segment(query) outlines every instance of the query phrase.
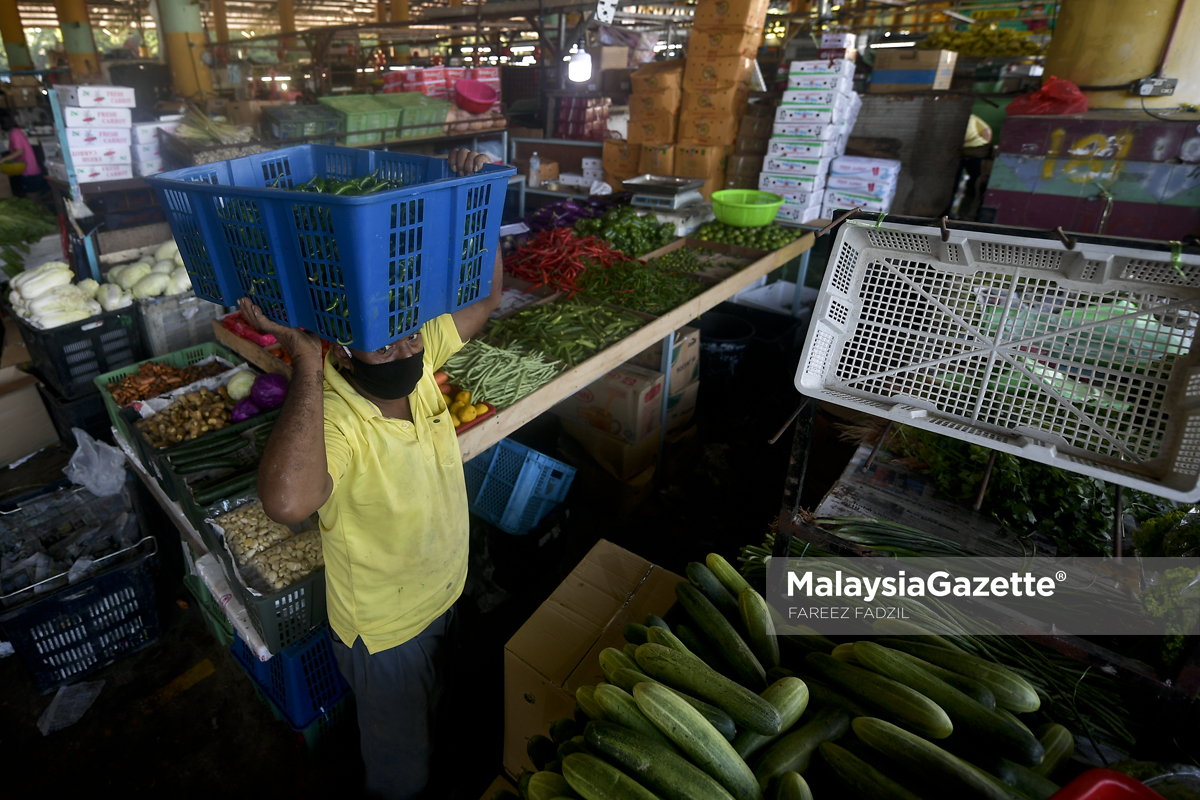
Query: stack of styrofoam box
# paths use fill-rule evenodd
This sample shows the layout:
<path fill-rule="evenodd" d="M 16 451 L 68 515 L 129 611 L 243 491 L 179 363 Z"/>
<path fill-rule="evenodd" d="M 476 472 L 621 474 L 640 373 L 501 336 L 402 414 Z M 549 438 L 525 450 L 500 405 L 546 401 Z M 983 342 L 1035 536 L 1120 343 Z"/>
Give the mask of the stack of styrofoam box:
<path fill-rule="evenodd" d="M 132 141 L 131 131 L 132 119 L 130 109 L 136 106 L 134 88 L 118 86 L 85 86 L 63 85 L 55 87 L 66 127 L 66 138 L 76 180 L 81 183 L 128 179 L 133 178 Z M 64 180 L 68 177 L 65 161 L 47 161 L 48 171 L 54 176 Z"/>
<path fill-rule="evenodd" d="M 583 176 L 587 181 L 589 186 L 596 181 L 603 181 L 602 158 L 586 157 L 582 159 Z"/>
<path fill-rule="evenodd" d="M 437 67 L 417 68 L 405 70 L 401 73 L 404 77 L 403 91 L 411 91 L 420 92 L 430 97 L 446 99 L 448 95 L 446 80 L 446 68 L 439 66 Z"/>
<path fill-rule="evenodd" d="M 383 93 L 399 93 L 405 91 L 405 75 L 406 71 L 396 68 L 392 68 L 384 74 Z"/>
<path fill-rule="evenodd" d="M 888 212 L 896 191 L 897 182 L 902 162 L 895 160 L 842 156 L 833 160 L 829 172 L 828 185 L 823 198 L 822 217 L 830 218 L 837 209 L 860 208 L 870 212 L 883 213 Z"/>
<path fill-rule="evenodd" d="M 832 160 L 844 153 L 846 142 L 861 106 L 861 98 L 851 89 L 855 62 L 843 59 L 790 62 L 788 70 L 788 87 L 776 112 L 772 136 L 759 180 L 759 188 L 785 197 L 776 218 L 804 223 L 820 216 L 827 174 Z"/>
<path fill-rule="evenodd" d="M 159 130 L 174 134 L 181 122 L 177 119 L 161 119 L 155 122 L 138 123 L 132 126 L 131 131 L 132 142 L 131 149 L 134 173 L 139 176 L 153 175 L 163 171 L 163 161 L 160 149 Z"/>

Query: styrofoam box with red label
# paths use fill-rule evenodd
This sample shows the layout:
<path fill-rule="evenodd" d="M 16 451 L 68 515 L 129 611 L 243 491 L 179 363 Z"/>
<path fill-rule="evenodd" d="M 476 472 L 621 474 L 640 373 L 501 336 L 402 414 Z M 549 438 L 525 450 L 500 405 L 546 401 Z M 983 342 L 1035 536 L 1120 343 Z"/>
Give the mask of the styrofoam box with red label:
<path fill-rule="evenodd" d="M 822 33 L 820 41 L 820 48 L 824 49 L 835 48 L 856 48 L 856 35 L 852 33 Z"/>
<path fill-rule="evenodd" d="M 124 164 L 132 163 L 130 146 L 118 145 L 111 146 L 85 147 L 70 147 L 70 154 L 72 162 L 75 166 L 93 165 Z"/>
<path fill-rule="evenodd" d="M 832 124 L 812 122 L 796 121 L 782 122 L 776 121 L 773 126 L 773 136 L 794 136 L 827 141 L 835 141 L 843 136 L 846 131 L 846 125 L 837 123 Z"/>
<path fill-rule="evenodd" d="M 143 161 L 135 161 L 133 167 L 134 173 L 139 176 L 144 176 L 156 174 L 163 171 L 164 166 L 162 158 L 156 158 Z"/>
<path fill-rule="evenodd" d="M 442 81 L 440 82 L 423 82 L 419 83 L 405 84 L 405 90 L 422 93 L 429 97 L 445 99 L 448 95 L 446 83 Z"/>
<path fill-rule="evenodd" d="M 791 175 L 806 175 L 818 177 L 824 177 L 828 172 L 832 158 L 810 158 L 769 157 L 765 160 L 763 171 L 767 173 Z"/>
<path fill-rule="evenodd" d="M 603 167 L 603 158 L 586 157 L 581 159 L 582 167 L 585 170 L 601 170 Z"/>
<path fill-rule="evenodd" d="M 131 133 L 128 128 L 95 128 L 81 127 L 66 129 L 68 146 L 73 147 L 78 146 L 83 147 L 94 146 L 123 145 L 128 146 L 132 144 Z"/>
<path fill-rule="evenodd" d="M 181 123 L 173 121 L 161 122 L 138 123 L 131 127 L 133 144 L 157 144 L 159 140 L 158 131 L 162 130 L 168 133 L 175 133 Z"/>
<path fill-rule="evenodd" d="M 134 144 L 131 149 L 131 153 L 134 161 L 145 161 L 161 158 L 160 144 L 157 142 L 142 144 Z"/>
<path fill-rule="evenodd" d="M 771 187 L 770 192 L 784 198 L 785 204 L 800 206 L 820 205 L 823 197 L 823 188 L 815 184 L 812 191 L 806 191 L 790 188 Z"/>
<path fill-rule="evenodd" d="M 823 206 L 834 208 L 861 208 L 867 211 L 880 212 L 889 211 L 892 198 L 879 198 L 857 193 L 830 189 L 826 189 Z"/>
<path fill-rule="evenodd" d="M 452 91 L 459 80 L 469 77 L 467 69 L 462 67 L 444 67 L 445 80 L 448 92 Z"/>
<path fill-rule="evenodd" d="M 792 90 L 813 90 L 836 91 L 848 94 L 852 92 L 853 82 L 852 77 L 841 74 L 800 73 L 789 75 L 787 89 Z"/>
<path fill-rule="evenodd" d="M 897 184 L 895 179 L 883 180 L 866 178 L 831 176 L 827 184 L 828 188 L 851 192 L 857 194 L 862 194 L 882 199 L 894 196 Z"/>
<path fill-rule="evenodd" d="M 786 192 L 795 195 L 802 193 L 810 195 L 817 195 L 824 186 L 824 179 L 808 175 L 790 174 L 786 175 L 764 172 L 759 175 L 759 190 L 780 193 Z"/>
<path fill-rule="evenodd" d="M 110 164 L 108 165 L 82 166 L 74 166 L 75 179 L 80 183 L 86 183 L 116 180 L 125 180 L 133 178 L 132 164 Z M 67 180 L 67 171 L 65 165 L 61 161 L 46 160 L 47 168 L 51 175 L 61 180 Z"/>
<path fill-rule="evenodd" d="M 66 107 L 62 109 L 66 127 L 119 128 L 129 129 L 132 124 L 131 113 L 128 108 L 88 108 Z"/>
<path fill-rule="evenodd" d="M 470 69 L 468 77 L 478 80 L 496 79 L 500 80 L 500 72 L 499 67 L 476 67 Z"/>
<path fill-rule="evenodd" d="M 55 88 L 61 105 L 71 107 L 97 107 L 132 108 L 136 106 L 134 89 L 130 87 L 114 86 L 82 85 L 60 85 Z"/>
<path fill-rule="evenodd" d="M 809 105 L 782 105 L 776 108 L 775 122 L 779 123 L 794 122 L 802 122 L 822 124 L 830 124 L 841 119 L 840 111 L 831 106 Z"/>
<path fill-rule="evenodd" d="M 812 158 L 832 158 L 837 156 L 838 142 L 802 137 L 793 137 L 786 136 L 772 138 L 769 142 L 767 155 L 777 157 Z"/>
<path fill-rule="evenodd" d="M 855 62 L 844 59 L 818 59 L 816 60 L 794 61 L 789 63 L 788 72 L 789 76 L 800 74 L 814 74 L 843 75 L 847 77 L 853 77 L 855 69 Z"/>
<path fill-rule="evenodd" d="M 880 159 L 852 156 L 843 156 L 834 160 L 831 166 L 831 174 L 841 177 L 850 177 L 869 178 L 879 180 L 893 180 L 898 177 L 901 170 L 901 162 L 893 159 Z"/>

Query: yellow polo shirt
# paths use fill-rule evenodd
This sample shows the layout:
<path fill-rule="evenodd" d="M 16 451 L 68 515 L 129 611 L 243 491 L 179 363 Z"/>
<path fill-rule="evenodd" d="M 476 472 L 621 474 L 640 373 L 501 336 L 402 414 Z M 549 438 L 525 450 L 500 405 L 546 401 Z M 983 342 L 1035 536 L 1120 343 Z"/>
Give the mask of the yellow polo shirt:
<path fill-rule="evenodd" d="M 433 375 L 463 344 L 450 315 L 443 315 L 422 326 L 424 373 L 409 398 L 413 421 L 387 418 L 342 377 L 331 354 L 326 358 L 323 400 L 327 464 L 334 484 L 331 496 L 319 510 L 325 562 L 329 625 L 349 647 L 360 635 L 371 654 L 408 642 L 449 609 L 463 591 L 468 563 L 468 506 L 461 454 L 448 408 Z"/>

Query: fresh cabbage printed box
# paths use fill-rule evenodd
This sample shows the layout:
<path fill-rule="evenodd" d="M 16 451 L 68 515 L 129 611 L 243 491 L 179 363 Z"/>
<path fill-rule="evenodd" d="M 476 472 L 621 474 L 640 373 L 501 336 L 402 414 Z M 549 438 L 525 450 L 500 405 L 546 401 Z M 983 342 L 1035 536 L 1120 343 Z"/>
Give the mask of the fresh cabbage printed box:
<path fill-rule="evenodd" d="M 831 159 L 814 159 L 779 157 L 768 157 L 764 163 L 764 172 L 774 174 L 814 176 L 812 177 L 823 178 L 828 172 Z"/>
<path fill-rule="evenodd" d="M 773 136 L 793 136 L 826 141 L 834 141 L 846 134 L 846 125 L 839 123 L 823 123 L 799 121 L 773 122 Z"/>
<path fill-rule="evenodd" d="M 815 60 L 795 61 L 790 62 L 788 70 L 789 80 L 796 75 L 841 75 L 849 78 L 853 77 L 855 69 L 855 62 L 845 59 L 819 59 Z"/>
<path fill-rule="evenodd" d="M 891 197 L 881 199 L 877 197 L 832 189 L 827 189 L 824 198 L 824 206 L 828 208 L 844 209 L 853 208 L 861 208 L 866 211 L 877 212 L 885 212 L 890 209 Z"/>
<path fill-rule="evenodd" d="M 819 202 L 814 205 L 796 205 L 785 202 L 777 212 L 776 219 L 800 223 L 804 223 L 821 217 L 822 206 Z"/>
<path fill-rule="evenodd" d="M 770 140 L 768 155 L 775 157 L 810 158 L 832 158 L 837 155 L 838 143 L 834 141 L 830 141 L 801 137 L 785 137 L 775 137 Z"/>
<path fill-rule="evenodd" d="M 77 166 L 103 165 L 114 164 L 127 164 L 131 162 L 131 151 L 129 146 L 115 145 L 111 146 L 89 147 L 70 147 L 70 154 L 72 163 Z"/>
<path fill-rule="evenodd" d="M 840 119 L 839 111 L 831 106 L 805 105 L 781 105 L 776 109 L 775 123 L 802 122 L 807 123 L 830 124 Z"/>
<path fill-rule="evenodd" d="M 853 78 L 843 74 L 799 73 L 789 75 L 787 81 L 787 90 L 796 90 L 836 91 L 848 94 L 853 90 Z"/>
<path fill-rule="evenodd" d="M 121 145 L 128 146 L 132 144 L 130 130 L 126 128 L 106 128 L 79 127 L 66 129 L 68 146 L 73 148 L 77 146 L 82 147 L 106 146 Z"/>
<path fill-rule="evenodd" d="M 125 128 L 127 135 L 132 123 L 131 113 L 128 108 L 81 108 L 67 107 L 62 109 L 65 123 L 68 128 L 75 127 L 104 128 Z"/>
<path fill-rule="evenodd" d="M 792 193 L 800 193 L 817 194 L 823 187 L 824 181 L 811 176 L 794 174 L 788 175 L 775 174 L 764 172 L 759 175 L 759 190 L 778 193 L 782 190 Z"/>
<path fill-rule="evenodd" d="M 896 179 L 883 180 L 830 175 L 827 185 L 828 188 L 875 197 L 882 199 L 894 196 L 897 185 Z"/>

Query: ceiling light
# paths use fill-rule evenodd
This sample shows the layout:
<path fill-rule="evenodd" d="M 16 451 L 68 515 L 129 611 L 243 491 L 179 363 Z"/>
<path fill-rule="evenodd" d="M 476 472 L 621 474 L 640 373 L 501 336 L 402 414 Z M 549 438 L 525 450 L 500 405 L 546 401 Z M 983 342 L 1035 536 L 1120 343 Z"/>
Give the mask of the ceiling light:
<path fill-rule="evenodd" d="M 592 74 L 592 59 L 589 53 L 583 52 L 577 52 L 571 55 L 568 70 L 568 76 L 571 81 L 576 83 L 585 82 L 591 78 Z"/>

